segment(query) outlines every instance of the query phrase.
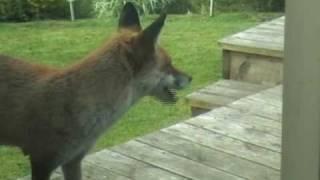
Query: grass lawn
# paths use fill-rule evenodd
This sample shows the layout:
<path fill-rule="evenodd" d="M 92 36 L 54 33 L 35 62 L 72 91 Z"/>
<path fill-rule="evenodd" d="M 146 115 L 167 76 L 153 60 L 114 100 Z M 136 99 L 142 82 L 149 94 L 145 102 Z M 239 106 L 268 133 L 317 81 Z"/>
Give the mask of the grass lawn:
<path fill-rule="evenodd" d="M 176 105 L 168 106 L 162 104 L 150 98 L 145 98 L 133 108 L 114 126 L 102 137 L 100 138 L 94 151 L 124 142 L 137 136 L 145 134 L 170 125 L 182 120 L 190 116 L 190 110 L 183 97 L 191 92 L 215 81 L 221 77 L 221 50 L 217 44 L 217 40 L 225 36 L 245 29 L 258 23 L 263 19 L 267 19 L 277 15 L 271 14 L 234 13 L 230 14 L 221 14 L 213 18 L 201 16 L 169 16 L 161 38 L 161 43 L 169 52 L 173 58 L 173 62 L 178 68 L 182 69 L 193 76 L 193 83 L 189 88 L 179 93 L 180 100 Z M 0 53 L 23 58 L 29 61 L 63 67 L 77 61 L 93 49 L 97 47 L 108 37 L 115 32 L 117 21 L 113 18 L 100 20 L 95 19 L 81 20 L 72 23 L 64 21 L 46 21 L 14 24 L 0 23 Z M 21 152 L 17 149 L 6 147 L 0 147 L 0 180 L 8 180 L 27 175 L 30 171 L 27 158 L 22 156 Z M 154 17 L 147 17 L 142 20 L 144 25 L 149 24 Z"/>

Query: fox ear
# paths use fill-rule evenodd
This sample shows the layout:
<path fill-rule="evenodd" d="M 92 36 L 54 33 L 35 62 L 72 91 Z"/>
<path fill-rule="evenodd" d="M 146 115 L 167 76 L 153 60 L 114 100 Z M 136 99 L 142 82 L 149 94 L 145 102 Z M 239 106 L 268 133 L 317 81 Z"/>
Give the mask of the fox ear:
<path fill-rule="evenodd" d="M 144 30 L 141 32 L 140 36 L 140 40 L 146 45 L 150 47 L 154 47 L 158 39 L 159 33 L 160 35 L 161 30 L 164 25 L 166 17 L 166 14 L 163 14 L 158 18 L 149 26 Z"/>
<path fill-rule="evenodd" d="M 118 28 L 119 30 L 122 29 L 129 29 L 137 31 L 139 31 L 141 30 L 141 26 L 138 13 L 133 3 L 129 2 L 127 2 L 124 6 L 120 16 Z"/>

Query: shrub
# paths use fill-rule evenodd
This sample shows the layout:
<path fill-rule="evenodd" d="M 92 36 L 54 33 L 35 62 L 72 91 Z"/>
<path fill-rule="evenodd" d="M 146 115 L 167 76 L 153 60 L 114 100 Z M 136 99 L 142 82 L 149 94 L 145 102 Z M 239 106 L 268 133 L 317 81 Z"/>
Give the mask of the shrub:
<path fill-rule="evenodd" d="M 54 19 L 69 18 L 69 6 L 66 0 L 0 0 L 0 21 L 25 21 L 37 19 Z M 75 0 L 74 5 L 77 18 L 86 18 L 91 16 L 93 8 L 92 4 L 92 0 Z"/>
<path fill-rule="evenodd" d="M 94 0 L 94 9 L 95 13 L 98 17 L 107 16 L 118 16 L 120 13 L 123 6 L 128 0 Z M 140 14 L 149 14 L 158 13 L 162 11 L 166 6 L 172 2 L 177 1 L 175 0 L 130 0 L 130 2 L 134 3 Z"/>
<path fill-rule="evenodd" d="M 28 4 L 26 0 L 0 0 L 0 19 L 1 21 L 5 21 L 9 20 L 10 21 L 14 20 L 19 21 L 25 21 L 30 19 L 32 13 L 30 12 L 31 8 L 30 4 Z"/>
<path fill-rule="evenodd" d="M 146 14 L 159 13 L 164 10 L 169 13 L 178 14 L 184 14 L 190 12 L 194 13 L 203 14 L 208 13 L 210 1 L 208 0 L 130 0 L 130 1 L 134 3 L 139 10 L 141 14 Z M 274 11 L 284 11 L 284 0 L 215 0 L 215 9 L 218 11 Z M 128 1 L 128 0 L 94 0 L 94 7 L 95 12 L 99 17 L 104 16 L 111 16 L 109 15 L 118 16 L 124 3 Z"/>
<path fill-rule="evenodd" d="M 164 10 L 169 13 L 180 14 L 184 14 L 189 12 L 201 14 L 208 13 L 209 7 L 209 0 L 76 0 L 74 3 L 76 18 L 85 18 L 90 17 L 94 14 L 99 17 L 104 16 L 118 16 L 124 3 L 129 1 L 134 3 L 140 12 L 140 14 L 148 14 L 159 13 Z M 66 0 L 0 0 L 0 21 L 26 21 L 36 19 L 52 19 L 69 18 L 69 6 Z M 216 5 L 215 8 L 218 11 L 284 11 L 284 0 L 214 0 Z"/>
<path fill-rule="evenodd" d="M 215 0 L 217 6 L 216 9 L 220 11 L 245 11 L 249 10 L 258 11 L 284 11 L 284 0 Z"/>
<path fill-rule="evenodd" d="M 76 18 L 88 18 L 93 16 L 94 15 L 93 10 L 93 0 L 76 0 L 74 4 L 75 8 Z M 69 18 L 69 8 L 68 6 L 68 11 L 67 15 Z"/>

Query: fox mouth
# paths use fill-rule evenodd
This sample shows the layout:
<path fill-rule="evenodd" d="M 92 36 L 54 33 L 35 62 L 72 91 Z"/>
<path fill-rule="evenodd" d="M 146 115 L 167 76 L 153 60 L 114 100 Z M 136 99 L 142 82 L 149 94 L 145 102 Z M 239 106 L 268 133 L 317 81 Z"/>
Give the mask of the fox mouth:
<path fill-rule="evenodd" d="M 166 102 L 170 103 L 174 103 L 178 100 L 177 95 L 177 89 L 166 87 L 164 87 L 164 92 L 165 92 L 167 97 L 165 101 Z"/>
<path fill-rule="evenodd" d="M 168 78 L 167 79 L 163 79 L 158 82 L 157 86 L 154 87 L 151 91 L 149 95 L 150 95 L 156 98 L 162 102 L 165 103 L 171 104 L 175 104 L 178 100 L 177 91 L 184 89 L 191 81 L 191 78 L 186 78 L 182 80 L 177 81 L 176 79 Z"/>

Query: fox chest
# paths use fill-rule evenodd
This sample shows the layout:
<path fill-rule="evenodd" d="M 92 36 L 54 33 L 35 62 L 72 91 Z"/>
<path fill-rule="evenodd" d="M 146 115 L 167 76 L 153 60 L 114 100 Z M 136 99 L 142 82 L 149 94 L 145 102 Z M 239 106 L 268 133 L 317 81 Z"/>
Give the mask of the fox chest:
<path fill-rule="evenodd" d="M 66 161 L 71 158 L 77 156 L 78 154 L 82 154 L 88 152 L 90 148 L 94 145 L 97 139 L 118 119 L 114 116 L 99 115 L 99 116 L 95 115 L 97 116 L 93 116 L 87 121 L 83 124 L 72 130 L 65 133 L 61 137 L 59 141 L 60 141 L 59 149 L 57 149 L 58 154 L 59 154 L 57 158 L 62 159 L 60 160 Z M 61 136 L 61 132 L 59 132 L 60 134 Z"/>
<path fill-rule="evenodd" d="M 88 151 L 95 143 L 99 136 L 100 136 L 118 120 L 122 117 L 122 116 L 132 105 L 132 99 L 129 94 L 120 98 L 115 101 L 104 103 L 99 104 L 85 103 L 86 105 L 82 108 L 76 108 L 80 110 L 74 110 L 70 108 L 72 113 L 68 117 L 61 121 L 49 121 L 52 122 L 58 122 L 51 124 L 54 130 L 53 141 L 58 142 L 57 148 L 56 150 L 60 152 L 59 158 L 64 159 L 69 158 L 81 153 Z M 59 119 L 60 115 L 55 118 Z"/>
<path fill-rule="evenodd" d="M 120 119 L 125 112 L 127 112 L 131 105 L 131 103 L 127 101 L 128 102 L 124 102 L 119 106 L 115 105 L 114 107 L 110 106 L 105 108 L 101 110 L 85 112 L 82 113 L 77 122 L 77 128 L 73 128 L 69 129 L 71 130 L 67 138 L 74 144 L 79 146 L 81 150 L 83 145 L 84 147 L 82 148 L 86 148 L 86 146 L 92 146 L 95 142 L 99 136 L 100 136 L 110 128 L 116 121 Z"/>

